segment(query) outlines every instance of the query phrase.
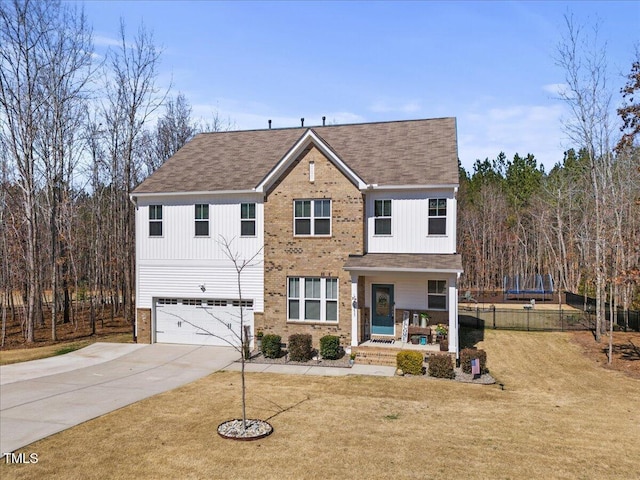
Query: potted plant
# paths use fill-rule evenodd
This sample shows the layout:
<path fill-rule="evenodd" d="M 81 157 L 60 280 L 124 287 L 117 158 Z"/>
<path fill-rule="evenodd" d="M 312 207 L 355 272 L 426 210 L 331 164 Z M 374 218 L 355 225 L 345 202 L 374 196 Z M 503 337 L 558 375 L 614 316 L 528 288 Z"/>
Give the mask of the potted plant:
<path fill-rule="evenodd" d="M 260 330 L 258 330 L 256 334 L 256 348 L 259 350 L 261 350 L 263 334 L 264 333 Z"/>
<path fill-rule="evenodd" d="M 420 340 L 420 335 L 411 335 L 410 340 L 412 344 L 418 344 Z"/>
<path fill-rule="evenodd" d="M 445 352 L 449 351 L 448 350 L 448 341 L 445 336 L 445 338 L 442 338 L 439 343 L 440 349 L 440 351 Z"/>
<path fill-rule="evenodd" d="M 424 312 L 420 313 L 420 325 L 422 328 L 426 328 L 428 323 L 429 318 L 430 318 L 428 313 Z"/>
<path fill-rule="evenodd" d="M 349 364 L 352 366 L 354 365 L 356 357 L 356 353 L 351 351 L 350 356 Z"/>
<path fill-rule="evenodd" d="M 439 324 L 435 327 L 436 335 L 441 338 L 446 338 L 448 332 L 448 328 L 445 324 Z"/>

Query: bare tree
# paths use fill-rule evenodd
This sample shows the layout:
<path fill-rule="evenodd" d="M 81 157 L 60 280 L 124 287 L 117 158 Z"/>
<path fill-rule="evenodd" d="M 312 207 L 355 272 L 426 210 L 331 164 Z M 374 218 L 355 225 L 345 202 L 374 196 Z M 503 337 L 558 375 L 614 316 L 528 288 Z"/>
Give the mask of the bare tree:
<path fill-rule="evenodd" d="M 27 305 L 26 336 L 27 342 L 33 342 L 37 303 L 41 302 L 41 286 L 38 261 L 40 243 L 37 193 L 40 183 L 37 173 L 36 147 L 43 123 L 43 111 L 45 103 L 41 81 L 47 67 L 42 54 L 44 38 L 52 32 L 48 22 L 53 15 L 55 3 L 14 0 L 10 3 L 0 2 L 0 108 L 3 113 L 0 117 L 2 142 L 8 149 L 10 162 L 17 172 L 17 185 L 21 191 L 23 213 L 26 225 L 25 243 L 26 247 L 25 266 L 27 281 Z"/>
<path fill-rule="evenodd" d="M 233 340 L 218 335 L 203 327 L 182 317 L 178 317 L 180 321 L 186 323 L 208 335 L 218 338 L 237 350 L 240 354 L 241 360 L 241 389 L 242 429 L 246 429 L 247 424 L 246 411 L 246 392 L 245 369 L 245 362 L 249 357 L 249 348 L 252 337 L 250 330 L 250 325 L 245 324 L 245 303 L 243 299 L 242 288 L 242 274 L 246 269 L 260 265 L 262 262 L 261 256 L 263 249 L 262 247 L 250 257 L 244 258 L 236 251 L 232 249 L 233 239 L 230 240 L 221 235 L 218 240 L 218 242 L 224 254 L 233 264 L 236 274 L 236 281 L 239 303 L 238 330 L 231 330 Z M 227 318 L 221 318 L 213 314 L 207 310 L 207 313 L 216 321 L 226 325 L 228 320 Z"/>
<path fill-rule="evenodd" d="M 585 35 L 581 27 L 574 24 L 572 17 L 565 16 L 567 32 L 565 37 L 559 46 L 556 61 L 565 73 L 566 89 L 559 94 L 569 109 L 572 116 L 564 124 L 565 131 L 571 141 L 585 150 L 589 161 L 591 188 L 594 199 L 594 219 L 593 240 L 595 251 L 595 259 L 594 263 L 596 290 L 596 340 L 600 341 L 603 329 L 606 288 L 606 270 L 605 259 L 607 238 L 606 231 L 606 207 L 611 201 L 609 188 L 611 176 L 612 155 L 611 146 L 611 125 L 609 117 L 611 95 L 607 83 L 607 74 L 606 51 L 599 43 L 597 25 L 594 29 L 592 37 Z"/>
<path fill-rule="evenodd" d="M 160 52 L 154 44 L 152 35 L 142 25 L 130 43 L 127 39 L 124 22 L 120 23 L 120 46 L 111 53 L 107 76 L 106 98 L 103 108 L 103 125 L 107 138 L 107 149 L 110 160 L 110 200 L 111 214 L 106 229 L 111 232 L 114 241 L 111 246 L 108 259 L 116 267 L 112 275 L 112 314 L 121 301 L 125 320 L 134 322 L 133 290 L 135 261 L 134 242 L 135 231 L 133 206 L 129 200 L 129 195 L 140 180 L 140 168 L 139 143 L 146 124 L 165 99 L 166 93 L 161 93 L 156 85 Z"/>

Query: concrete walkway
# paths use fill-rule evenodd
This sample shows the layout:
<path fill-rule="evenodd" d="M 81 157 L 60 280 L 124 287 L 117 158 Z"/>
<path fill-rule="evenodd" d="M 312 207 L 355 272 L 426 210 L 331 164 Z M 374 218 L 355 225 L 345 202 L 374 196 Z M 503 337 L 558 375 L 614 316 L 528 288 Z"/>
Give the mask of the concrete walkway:
<path fill-rule="evenodd" d="M 225 368 L 239 358 L 238 352 L 230 347 L 219 347 L 157 344 L 150 345 L 118 344 L 103 344 L 97 343 L 79 351 L 56 357 L 0 367 L 0 454 L 10 452 L 53 434 L 146 398 L 181 386 Z"/>
<path fill-rule="evenodd" d="M 11 452 L 58 432 L 149 397 L 178 387 L 204 377 L 218 370 L 237 371 L 241 369 L 238 352 L 230 347 L 222 347 L 156 344 L 151 345 L 96 343 L 75 352 L 45 359 L 0 366 L 0 454 Z M 395 367 L 355 365 L 351 368 L 293 365 L 246 363 L 246 372 L 330 376 L 361 375 L 394 376 Z"/>
<path fill-rule="evenodd" d="M 356 364 L 349 368 L 299 365 L 281 364 L 273 364 L 245 363 L 245 372 L 260 372 L 280 374 L 314 375 L 323 376 L 367 375 L 380 376 L 395 376 L 396 367 L 365 365 Z M 241 371 L 241 362 L 235 362 L 224 369 L 228 371 Z"/>

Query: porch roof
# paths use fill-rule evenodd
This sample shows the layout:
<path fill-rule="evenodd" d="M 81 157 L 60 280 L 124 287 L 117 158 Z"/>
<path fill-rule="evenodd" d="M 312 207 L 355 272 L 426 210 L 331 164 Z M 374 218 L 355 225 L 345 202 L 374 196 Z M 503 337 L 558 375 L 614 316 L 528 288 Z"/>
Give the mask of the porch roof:
<path fill-rule="evenodd" d="M 399 253 L 395 254 L 385 253 L 371 253 L 363 255 L 350 255 L 345 264 L 344 270 L 356 272 L 372 272 L 376 271 L 387 272 L 444 273 L 463 273 L 461 254 L 409 254 Z"/>

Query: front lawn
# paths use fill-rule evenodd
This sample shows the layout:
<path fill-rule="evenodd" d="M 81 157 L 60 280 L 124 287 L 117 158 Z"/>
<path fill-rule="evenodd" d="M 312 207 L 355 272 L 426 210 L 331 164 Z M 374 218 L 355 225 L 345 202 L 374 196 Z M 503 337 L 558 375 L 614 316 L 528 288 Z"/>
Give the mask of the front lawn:
<path fill-rule="evenodd" d="M 268 419 L 275 431 L 270 437 L 254 442 L 236 442 L 220 438 L 216 433 L 217 424 L 240 415 L 239 373 L 220 372 L 176 390 L 153 397 L 28 446 L 20 452 L 38 454 L 38 464 L 18 465 L 0 464 L 1 478 L 139 478 L 227 478 L 296 479 L 339 478 L 369 479 L 440 478 L 497 479 L 544 478 L 565 479 L 640 478 L 637 447 L 640 443 L 640 380 L 607 370 L 583 355 L 568 333 L 486 331 L 480 346 L 487 351 L 490 373 L 503 385 L 485 386 L 416 377 L 322 377 L 264 374 L 248 374 L 248 416 Z"/>

